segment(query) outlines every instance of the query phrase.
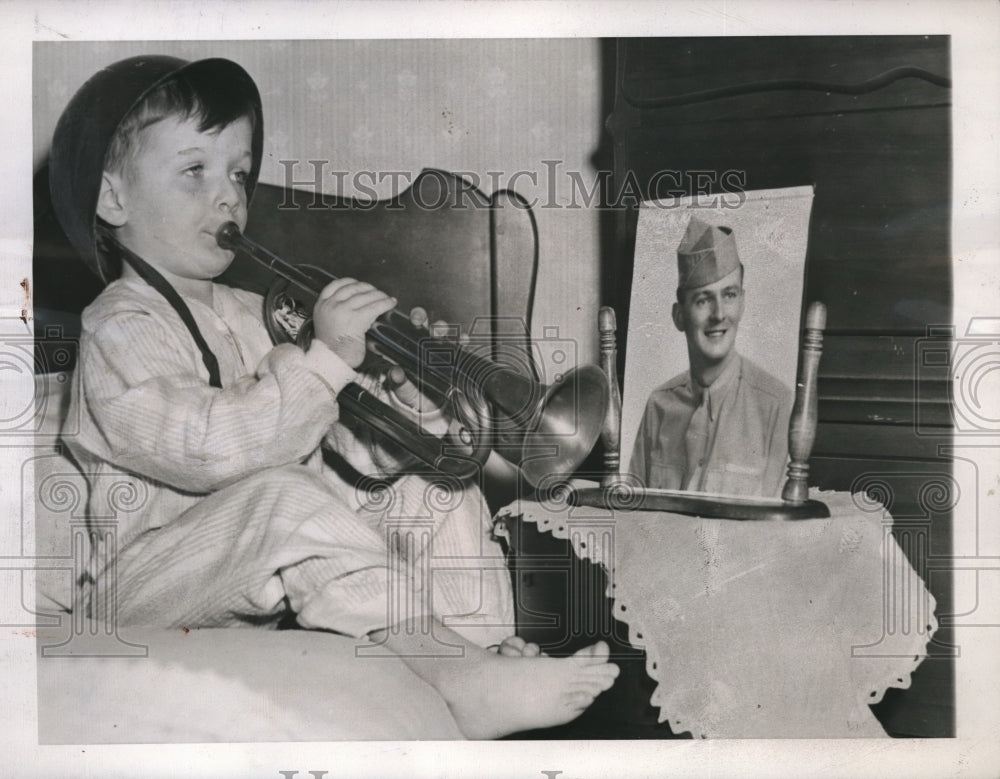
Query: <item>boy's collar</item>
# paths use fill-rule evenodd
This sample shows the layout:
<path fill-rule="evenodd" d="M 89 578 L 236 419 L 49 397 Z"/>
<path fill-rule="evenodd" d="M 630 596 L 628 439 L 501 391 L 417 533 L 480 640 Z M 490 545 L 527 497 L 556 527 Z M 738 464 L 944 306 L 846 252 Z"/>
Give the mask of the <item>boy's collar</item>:
<path fill-rule="evenodd" d="M 203 362 L 209 374 L 210 385 L 217 388 L 222 388 L 220 371 L 217 359 L 202 335 L 186 302 L 172 285 L 152 266 L 137 254 L 124 245 L 109 231 L 105 231 L 104 239 L 120 254 L 123 265 L 129 265 L 141 279 L 163 296 L 182 320 L 202 355 Z"/>

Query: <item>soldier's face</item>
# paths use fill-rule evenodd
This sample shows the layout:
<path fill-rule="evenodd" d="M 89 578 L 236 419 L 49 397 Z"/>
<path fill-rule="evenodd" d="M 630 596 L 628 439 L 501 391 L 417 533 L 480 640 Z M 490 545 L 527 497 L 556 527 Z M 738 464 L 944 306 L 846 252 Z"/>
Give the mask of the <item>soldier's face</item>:
<path fill-rule="evenodd" d="M 704 365 L 721 362 L 732 351 L 744 308 L 744 295 L 742 285 L 742 268 L 738 268 L 714 283 L 683 292 L 683 299 L 673 305 L 673 319 L 677 329 L 685 333 L 691 360 L 699 359 Z"/>

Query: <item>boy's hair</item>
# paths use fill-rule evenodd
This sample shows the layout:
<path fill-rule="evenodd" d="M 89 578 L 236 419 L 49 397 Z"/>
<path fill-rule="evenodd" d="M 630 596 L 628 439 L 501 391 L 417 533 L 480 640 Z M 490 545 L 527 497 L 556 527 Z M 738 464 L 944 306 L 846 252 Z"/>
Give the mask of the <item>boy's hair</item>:
<path fill-rule="evenodd" d="M 257 120 L 256 97 L 238 83 L 221 84 L 211 71 L 188 70 L 175 75 L 152 90 L 126 116 L 119 125 L 112 139 L 104 160 L 104 170 L 128 176 L 135 156 L 141 148 L 141 131 L 155 123 L 169 117 L 198 121 L 198 132 L 220 132 L 233 122 L 243 118 L 249 119 L 253 128 Z"/>

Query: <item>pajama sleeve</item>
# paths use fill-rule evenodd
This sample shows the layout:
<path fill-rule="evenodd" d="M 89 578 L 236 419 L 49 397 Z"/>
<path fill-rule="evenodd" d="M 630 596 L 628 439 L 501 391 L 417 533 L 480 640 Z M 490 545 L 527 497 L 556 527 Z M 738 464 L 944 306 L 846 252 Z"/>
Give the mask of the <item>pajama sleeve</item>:
<path fill-rule="evenodd" d="M 278 346 L 269 352 L 254 374 L 244 376 L 219 390 L 208 385 L 197 353 L 184 341 L 190 334 L 168 327 L 156 316 L 137 310 L 118 312 L 99 321 L 87 332 L 81 344 L 80 380 L 88 414 L 94 423 L 81 432 L 78 444 L 105 461 L 185 491 L 207 493 L 264 469 L 300 461 L 313 452 L 338 416 L 337 393 L 357 374 L 321 343 L 314 344 L 307 353 L 291 345 Z"/>

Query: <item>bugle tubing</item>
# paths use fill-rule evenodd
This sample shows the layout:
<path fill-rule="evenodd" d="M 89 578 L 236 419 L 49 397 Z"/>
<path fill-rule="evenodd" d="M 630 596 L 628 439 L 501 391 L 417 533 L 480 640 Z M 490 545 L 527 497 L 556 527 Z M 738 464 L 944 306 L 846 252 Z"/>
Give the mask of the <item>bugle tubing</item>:
<path fill-rule="evenodd" d="M 609 397 L 608 380 L 596 365 L 577 366 L 548 386 L 459 345 L 455 340 L 430 336 L 429 331 L 414 327 L 406 314 L 394 309 L 377 319 L 365 339 L 369 351 L 400 367 L 419 388 L 437 402 L 450 404 L 468 433 L 465 447 L 433 437 L 407 416 L 379 400 L 355 383 L 350 385 L 337 396 L 343 410 L 396 443 L 428 467 L 464 478 L 479 470 L 497 443 L 504 443 L 503 456 L 518 467 L 530 485 L 537 486 L 545 479 L 569 476 L 590 453 L 599 436 Z M 242 234 L 236 224 L 230 221 L 220 228 L 216 237 L 221 248 L 241 252 L 308 295 L 310 310 L 322 289 L 337 278 L 322 268 L 292 265 Z M 270 309 L 264 313 L 273 338 L 277 339 Z M 299 329 L 299 343 L 307 327 Z"/>

